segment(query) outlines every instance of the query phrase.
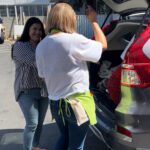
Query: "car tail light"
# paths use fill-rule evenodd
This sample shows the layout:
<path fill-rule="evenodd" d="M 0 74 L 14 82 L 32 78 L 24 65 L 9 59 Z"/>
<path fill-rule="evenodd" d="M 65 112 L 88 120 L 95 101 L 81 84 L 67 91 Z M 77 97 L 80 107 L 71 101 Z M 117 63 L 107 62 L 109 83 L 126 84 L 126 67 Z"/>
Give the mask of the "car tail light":
<path fill-rule="evenodd" d="M 122 65 L 121 80 L 121 84 L 124 85 L 133 86 L 142 84 L 141 83 L 141 81 L 139 76 L 137 72 L 136 71 L 135 69 L 134 71 L 134 66 L 132 65 L 124 64 Z"/>
<path fill-rule="evenodd" d="M 118 132 L 122 134 L 131 138 L 132 138 L 132 133 L 127 129 L 123 127 L 119 126 L 117 126 L 117 132 Z"/>
<path fill-rule="evenodd" d="M 139 63 L 135 64 L 122 64 L 121 73 L 121 85 L 125 86 L 129 86 L 131 87 L 135 86 L 140 87 L 149 87 L 150 85 L 150 63 Z"/>

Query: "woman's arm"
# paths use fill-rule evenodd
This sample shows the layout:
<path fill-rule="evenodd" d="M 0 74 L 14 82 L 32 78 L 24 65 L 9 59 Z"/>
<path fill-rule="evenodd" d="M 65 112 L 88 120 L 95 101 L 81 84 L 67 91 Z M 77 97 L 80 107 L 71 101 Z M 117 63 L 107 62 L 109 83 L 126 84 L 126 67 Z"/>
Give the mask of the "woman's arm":
<path fill-rule="evenodd" d="M 13 47 L 13 60 L 23 64 L 26 64 L 31 66 L 35 66 L 35 54 L 32 50 L 31 52 L 29 45 L 28 47 L 25 43 L 20 42 L 16 42 Z"/>
<path fill-rule="evenodd" d="M 103 50 L 106 49 L 107 49 L 107 41 L 105 36 L 103 32 L 97 22 L 97 15 L 94 9 L 90 6 L 89 5 L 86 11 L 86 14 L 88 19 L 91 24 L 94 34 L 95 38 L 95 40 L 102 43 Z"/>

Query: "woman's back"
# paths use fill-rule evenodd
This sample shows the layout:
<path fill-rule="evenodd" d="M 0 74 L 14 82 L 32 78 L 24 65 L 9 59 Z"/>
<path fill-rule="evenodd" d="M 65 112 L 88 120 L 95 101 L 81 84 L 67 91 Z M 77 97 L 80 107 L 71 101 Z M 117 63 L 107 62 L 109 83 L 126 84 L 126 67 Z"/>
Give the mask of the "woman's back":
<path fill-rule="evenodd" d="M 93 41 L 88 39 L 83 36 L 76 33 L 68 34 L 70 33 L 58 33 L 60 34 L 56 34 L 48 36 L 38 45 L 36 53 L 37 53 L 37 64 L 43 65 L 43 67 L 38 67 L 38 70 L 45 79 L 48 88 L 49 98 L 52 99 L 56 100 L 70 95 L 79 92 L 84 92 L 88 90 L 89 88 L 89 76 L 86 61 L 98 61 L 100 57 L 102 51 L 99 49 L 101 49 L 101 45 L 100 43 L 95 41 L 93 45 Z"/>

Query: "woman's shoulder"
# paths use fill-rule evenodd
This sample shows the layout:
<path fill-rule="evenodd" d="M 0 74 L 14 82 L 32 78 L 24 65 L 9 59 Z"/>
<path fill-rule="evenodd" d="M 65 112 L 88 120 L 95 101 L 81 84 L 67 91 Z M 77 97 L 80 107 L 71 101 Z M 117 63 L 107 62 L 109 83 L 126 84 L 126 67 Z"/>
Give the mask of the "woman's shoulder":
<path fill-rule="evenodd" d="M 77 40 L 87 39 L 84 35 L 77 33 L 75 33 L 71 34 L 75 37 L 73 38 L 79 39 Z"/>
<path fill-rule="evenodd" d="M 25 46 L 29 44 L 29 42 L 16 41 L 14 44 L 14 46 Z"/>
<path fill-rule="evenodd" d="M 13 45 L 13 49 L 16 50 L 21 50 L 19 49 L 23 50 L 26 49 L 29 43 L 29 42 L 16 41 Z"/>

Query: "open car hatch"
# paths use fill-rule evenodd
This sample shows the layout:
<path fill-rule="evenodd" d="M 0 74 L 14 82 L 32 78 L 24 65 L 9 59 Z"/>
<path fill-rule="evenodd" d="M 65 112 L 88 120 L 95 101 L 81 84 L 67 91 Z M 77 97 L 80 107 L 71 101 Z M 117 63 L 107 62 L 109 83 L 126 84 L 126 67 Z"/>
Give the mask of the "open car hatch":
<path fill-rule="evenodd" d="M 125 13 L 131 12 L 131 13 L 136 11 L 140 12 L 138 11 L 142 11 L 146 9 L 147 9 L 148 5 L 148 4 L 147 0 L 103 0 L 103 2 L 115 12 L 122 14 Z"/>

